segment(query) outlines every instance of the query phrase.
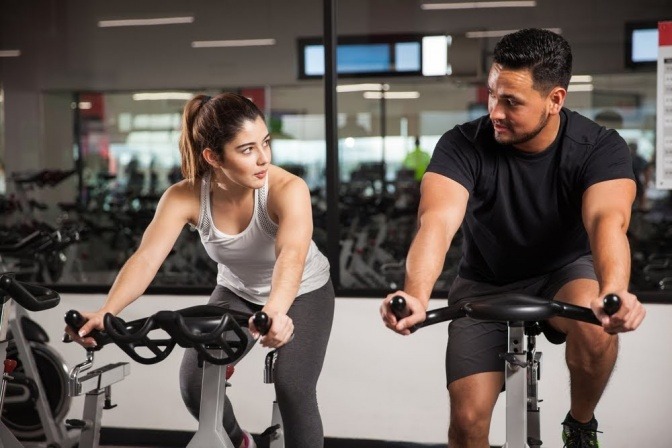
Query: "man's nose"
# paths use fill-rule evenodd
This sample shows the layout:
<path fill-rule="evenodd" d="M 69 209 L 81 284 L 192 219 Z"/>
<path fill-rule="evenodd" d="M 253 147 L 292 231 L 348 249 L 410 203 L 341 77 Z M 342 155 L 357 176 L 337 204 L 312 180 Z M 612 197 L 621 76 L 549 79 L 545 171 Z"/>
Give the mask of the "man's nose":
<path fill-rule="evenodd" d="M 491 120 L 502 120 L 506 117 L 503 110 L 503 106 L 502 108 L 497 101 L 492 101 L 490 105 L 490 109 L 489 114 Z"/>

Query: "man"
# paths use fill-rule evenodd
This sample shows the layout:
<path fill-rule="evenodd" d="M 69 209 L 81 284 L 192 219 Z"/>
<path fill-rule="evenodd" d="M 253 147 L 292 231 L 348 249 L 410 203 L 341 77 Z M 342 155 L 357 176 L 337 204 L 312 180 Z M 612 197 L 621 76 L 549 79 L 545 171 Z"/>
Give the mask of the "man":
<path fill-rule="evenodd" d="M 424 151 L 420 145 L 420 137 L 416 135 L 415 140 L 414 149 L 407 154 L 403 162 L 404 169 L 405 168 L 413 171 L 414 178 L 417 182 L 421 181 L 424 174 L 431 159 L 430 154 Z"/>
<path fill-rule="evenodd" d="M 442 269 L 445 255 L 460 225 L 464 234 L 463 251 L 458 275 L 448 295 L 451 304 L 465 298 L 514 291 L 560 300 L 592 308 L 604 327 L 561 318 L 550 319 L 550 326 L 566 335 L 566 358 L 571 378 L 571 407 L 563 424 L 562 436 L 566 447 L 597 447 L 597 422 L 593 413 L 613 369 L 617 357 L 618 333 L 636 329 L 646 314 L 636 297 L 628 292 L 630 255 L 626 236 L 635 189 L 628 147 L 619 135 L 563 107 L 571 72 L 572 57 L 570 45 L 556 33 L 537 29 L 526 29 L 507 35 L 497 44 L 488 80 L 489 115 L 454 128 L 440 138 L 422 182 L 417 232 L 407 256 L 405 288 L 386 297 L 380 311 L 386 326 L 401 334 L 410 334 L 409 328 L 424 320 L 432 288 Z M 506 324 L 461 318 L 450 323 L 446 367 L 450 406 L 449 447 L 454 448 L 489 448 L 488 437 L 493 408 L 504 383 L 504 364 L 498 355 L 506 350 Z M 393 295 L 405 296 L 411 314 L 398 322 L 388 306 Z M 610 292 L 621 296 L 622 308 L 611 318 L 604 313 L 601 299 Z"/>

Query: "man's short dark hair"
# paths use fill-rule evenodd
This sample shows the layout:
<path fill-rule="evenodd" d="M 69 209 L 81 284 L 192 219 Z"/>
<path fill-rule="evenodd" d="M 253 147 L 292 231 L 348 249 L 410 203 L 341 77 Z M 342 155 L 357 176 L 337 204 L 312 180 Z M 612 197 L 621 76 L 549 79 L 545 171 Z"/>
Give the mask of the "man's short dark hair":
<path fill-rule="evenodd" d="M 524 29 L 504 36 L 496 45 L 494 51 L 494 62 L 508 69 L 527 69 L 531 71 L 534 87 L 538 91 L 547 92 L 557 86 L 567 89 L 571 77 L 572 65 L 572 56 L 570 44 L 561 36 L 551 31 L 540 29 Z"/>

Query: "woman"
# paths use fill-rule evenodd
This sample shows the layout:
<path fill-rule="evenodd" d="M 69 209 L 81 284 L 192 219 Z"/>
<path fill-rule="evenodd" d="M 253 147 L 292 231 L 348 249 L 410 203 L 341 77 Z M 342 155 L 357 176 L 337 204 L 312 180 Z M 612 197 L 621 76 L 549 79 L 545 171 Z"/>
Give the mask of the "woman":
<path fill-rule="evenodd" d="M 261 111 L 249 100 L 237 94 L 225 93 L 212 98 L 201 94 L 189 101 L 184 108 L 180 145 L 182 174 L 185 178 L 165 191 L 138 248 L 121 269 L 103 306 L 94 313 L 82 313 L 88 320 L 78 334 L 85 335 L 95 328 L 102 329 L 103 316 L 108 312 L 115 315 L 144 293 L 186 223 L 198 230 L 207 253 L 218 263 L 217 284 L 208 303 L 251 312 L 261 309 L 273 319 L 270 331 L 260 339 L 262 346 L 279 348 L 275 371 L 276 396 L 282 417 L 286 448 L 314 448 L 323 446 L 323 430 L 316 397 L 316 385 L 322 366 L 333 318 L 334 293 L 329 274 L 329 263 L 312 241 L 312 216 L 309 189 L 303 180 L 271 164 L 270 136 Z M 186 350 L 180 373 L 182 396 L 190 412 L 198 417 L 202 371 L 198 368 L 195 350 Z M 224 412 L 224 427 L 235 446 L 246 448 L 255 446 L 251 437 L 238 426 L 228 398 Z M 86 346 L 96 345 L 91 337 L 78 337 L 79 342 Z M 250 332 L 255 339 L 259 338 L 258 331 L 250 320 Z"/>

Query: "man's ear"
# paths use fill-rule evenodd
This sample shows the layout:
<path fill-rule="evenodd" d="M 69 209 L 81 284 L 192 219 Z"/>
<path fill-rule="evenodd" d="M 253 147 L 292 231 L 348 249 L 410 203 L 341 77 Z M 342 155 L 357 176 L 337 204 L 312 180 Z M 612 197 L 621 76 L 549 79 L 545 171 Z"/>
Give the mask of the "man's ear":
<path fill-rule="evenodd" d="M 554 87 L 549 94 L 550 108 L 550 114 L 559 114 L 561 109 L 564 105 L 564 103 L 567 93 L 566 89 L 559 87 Z"/>
<path fill-rule="evenodd" d="M 207 148 L 203 150 L 202 155 L 205 161 L 211 166 L 216 168 L 220 166 L 220 163 L 218 155 L 212 150 L 209 148 Z"/>

